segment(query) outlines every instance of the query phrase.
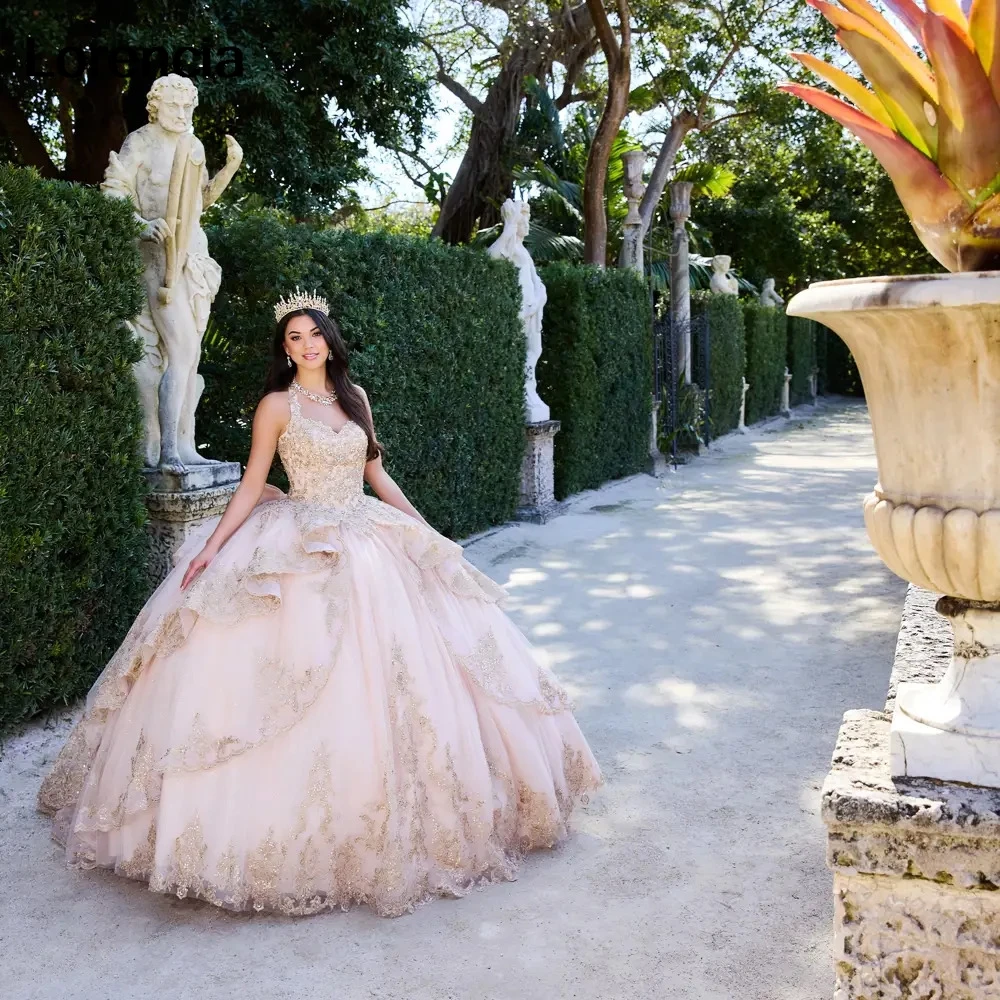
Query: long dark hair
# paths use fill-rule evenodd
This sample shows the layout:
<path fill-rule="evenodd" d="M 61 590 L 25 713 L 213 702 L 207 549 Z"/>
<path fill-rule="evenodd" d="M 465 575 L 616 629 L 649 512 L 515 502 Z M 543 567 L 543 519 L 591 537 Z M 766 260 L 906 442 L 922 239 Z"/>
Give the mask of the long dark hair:
<path fill-rule="evenodd" d="M 385 449 L 375 436 L 374 428 L 359 390 L 349 378 L 349 354 L 338 324 L 335 319 L 316 309 L 308 308 L 294 311 L 285 316 L 276 324 L 262 398 L 271 392 L 288 390 L 297 370 L 296 365 L 288 366 L 284 337 L 288 321 L 295 316 L 308 315 L 319 329 L 329 349 L 326 371 L 334 386 L 338 401 L 347 415 L 365 431 L 368 439 L 367 460 L 373 460 L 384 454 Z"/>

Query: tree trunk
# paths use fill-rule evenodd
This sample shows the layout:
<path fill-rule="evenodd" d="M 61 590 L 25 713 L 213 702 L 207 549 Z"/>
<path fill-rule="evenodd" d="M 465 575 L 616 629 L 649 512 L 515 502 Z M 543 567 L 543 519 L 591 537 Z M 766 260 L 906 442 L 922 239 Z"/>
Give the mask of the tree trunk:
<path fill-rule="evenodd" d="M 606 59 L 608 70 L 608 97 L 589 152 L 585 174 L 583 198 L 584 232 L 584 262 L 602 267 L 606 266 L 607 244 L 607 220 L 604 195 L 610 152 L 628 108 L 630 85 L 630 13 L 627 0 L 617 1 L 622 40 L 620 45 L 608 21 L 602 0 L 587 0 Z"/>
<path fill-rule="evenodd" d="M 122 81 L 110 74 L 95 74 L 84 87 L 82 96 L 74 105 L 74 131 L 72 175 L 66 179 L 86 184 L 100 184 L 108 165 L 110 151 L 119 151 L 128 133 L 122 103 Z"/>
<path fill-rule="evenodd" d="M 448 190 L 432 235 L 454 244 L 468 242 L 477 224 L 489 226 L 500 220 L 500 205 L 512 192 L 513 178 L 508 156 L 510 144 L 517 127 L 525 77 L 537 69 L 529 58 L 531 54 L 522 48 L 516 52 L 493 82 L 480 110 L 474 114 L 469 144 L 453 181 Z"/>
<path fill-rule="evenodd" d="M 680 148 L 689 132 L 697 128 L 699 123 L 698 117 L 693 112 L 684 110 L 675 116 L 658 153 L 656 161 L 638 210 L 643 221 L 643 236 L 648 230 L 655 210 L 664 192 L 666 181 Z"/>
<path fill-rule="evenodd" d="M 12 143 L 22 165 L 35 167 L 44 178 L 55 178 L 60 176 L 60 172 L 51 159 L 43 143 L 32 127 L 17 99 L 0 79 L 0 127 Z"/>
<path fill-rule="evenodd" d="M 576 79 L 593 42 L 594 28 L 587 3 L 577 3 L 570 7 L 567 3 L 549 24 L 530 24 L 526 34 L 512 44 L 509 57 L 481 103 L 466 95 L 462 98 L 474 115 L 469 144 L 446 196 L 432 234 L 450 243 L 467 242 L 478 225 L 489 226 L 499 221 L 501 205 L 514 189 L 510 149 L 519 120 L 525 78 L 531 75 L 542 81 L 548 77 L 554 62 L 568 62 L 568 83 Z M 464 90 L 446 78 L 443 66 L 438 78 L 456 92 Z"/>

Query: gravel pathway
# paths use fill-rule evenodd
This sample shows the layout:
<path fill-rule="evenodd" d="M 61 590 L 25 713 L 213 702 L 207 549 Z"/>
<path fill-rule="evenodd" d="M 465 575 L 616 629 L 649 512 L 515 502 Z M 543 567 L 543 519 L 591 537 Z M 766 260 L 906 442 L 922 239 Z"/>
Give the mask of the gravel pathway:
<path fill-rule="evenodd" d="M 38 782 L 70 725 L 70 712 L 30 725 L 8 738 L 0 758 L 0 866 L 5 882 L 0 917 L 0 996 L 7 1000 L 93 1000 L 134 998 L 386 1000 L 823 1000 L 832 996 L 832 902 L 818 795 L 844 710 L 883 705 L 905 585 L 883 567 L 865 538 L 860 501 L 876 478 L 868 415 L 858 404 L 838 402 L 716 442 L 705 456 L 659 479 L 639 475 L 576 498 L 566 513 L 544 526 L 510 525 L 468 543 L 468 557 L 511 590 L 511 612 L 572 691 L 579 720 L 606 773 L 607 785 L 576 820 L 576 834 L 564 847 L 529 857 L 518 881 L 421 907 L 413 914 L 389 921 L 360 910 L 302 919 L 230 915 L 205 904 L 159 895 L 111 874 L 67 872 L 33 804 Z"/>

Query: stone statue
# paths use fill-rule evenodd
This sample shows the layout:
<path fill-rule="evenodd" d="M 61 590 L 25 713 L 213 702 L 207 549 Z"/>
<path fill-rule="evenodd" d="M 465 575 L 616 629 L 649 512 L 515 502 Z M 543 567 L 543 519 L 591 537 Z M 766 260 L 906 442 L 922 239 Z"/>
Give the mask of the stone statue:
<path fill-rule="evenodd" d="M 790 396 L 790 384 L 793 377 L 786 365 L 783 375 L 783 383 L 781 396 L 780 409 L 781 414 L 787 417 L 791 417 Z"/>
<path fill-rule="evenodd" d="M 538 397 L 535 368 L 542 351 L 542 315 L 547 296 L 545 287 L 538 275 L 531 257 L 522 242 L 529 229 L 529 206 L 526 202 L 507 199 L 502 206 L 503 229 L 501 234 L 488 250 L 491 257 L 510 260 L 518 268 L 522 297 L 520 315 L 527 342 L 525 397 L 526 422 L 533 423 L 550 420 L 550 408 Z"/>
<path fill-rule="evenodd" d="M 727 255 L 717 255 L 712 258 L 712 274 L 710 284 L 710 291 L 719 294 L 738 295 L 739 291 L 738 283 L 735 278 L 728 275 L 731 265 L 731 257 Z"/>
<path fill-rule="evenodd" d="M 764 282 L 762 291 L 759 296 L 759 303 L 764 306 L 777 307 L 784 306 L 784 301 L 775 290 L 775 278 L 767 278 Z"/>
<path fill-rule="evenodd" d="M 132 326 L 145 348 L 143 359 L 134 366 L 144 413 L 143 453 L 147 466 L 181 474 L 191 465 L 217 464 L 197 451 L 194 434 L 194 414 L 205 383 L 197 369 L 212 302 L 221 283 L 221 267 L 209 256 L 206 236 L 199 222 L 203 209 L 215 202 L 234 176 L 242 160 L 242 150 L 234 138 L 226 134 L 227 156 L 225 166 L 210 180 L 203 145 L 192 132 L 192 116 L 199 97 L 192 81 L 174 73 L 156 79 L 146 97 L 149 123 L 128 135 L 119 154 L 111 152 L 101 189 L 108 196 L 130 199 L 143 230 L 139 241 L 147 300 Z"/>
<path fill-rule="evenodd" d="M 746 399 L 747 393 L 750 387 L 745 378 L 741 376 L 741 400 L 737 430 L 740 434 L 746 432 L 745 416 L 746 412 Z"/>

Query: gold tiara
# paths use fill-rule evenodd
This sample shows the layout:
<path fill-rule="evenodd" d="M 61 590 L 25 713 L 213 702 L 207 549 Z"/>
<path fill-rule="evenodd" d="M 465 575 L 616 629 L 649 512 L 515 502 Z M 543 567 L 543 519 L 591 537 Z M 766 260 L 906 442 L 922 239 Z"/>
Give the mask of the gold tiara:
<path fill-rule="evenodd" d="M 310 294 L 302 291 L 296 286 L 295 293 L 286 298 L 279 299 L 274 308 L 275 322 L 280 321 L 283 317 L 292 312 L 304 309 L 315 309 L 329 316 L 329 306 L 326 300 L 314 293 Z"/>

